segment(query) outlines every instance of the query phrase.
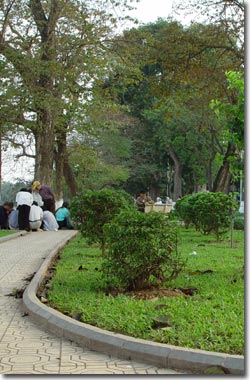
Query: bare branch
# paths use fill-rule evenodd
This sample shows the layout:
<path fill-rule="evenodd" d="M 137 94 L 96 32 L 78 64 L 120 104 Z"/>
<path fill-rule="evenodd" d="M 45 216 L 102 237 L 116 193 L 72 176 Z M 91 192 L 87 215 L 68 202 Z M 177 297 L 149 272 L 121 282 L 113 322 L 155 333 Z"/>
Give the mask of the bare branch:
<path fill-rule="evenodd" d="M 26 149 L 28 148 L 21 142 L 17 142 L 15 139 L 15 138 L 8 137 L 8 141 L 12 144 L 13 147 L 18 148 L 22 150 L 22 153 L 17 154 L 16 157 L 17 158 L 23 157 L 34 158 L 34 160 L 36 156 L 27 152 Z"/>
<path fill-rule="evenodd" d="M 8 17 L 13 5 L 15 2 L 15 0 L 12 0 L 8 6 L 7 7 L 3 23 L 3 27 L 1 32 L 0 35 L 0 50 L 1 52 L 1 47 L 4 41 L 4 37 L 7 25 L 7 23 Z"/>

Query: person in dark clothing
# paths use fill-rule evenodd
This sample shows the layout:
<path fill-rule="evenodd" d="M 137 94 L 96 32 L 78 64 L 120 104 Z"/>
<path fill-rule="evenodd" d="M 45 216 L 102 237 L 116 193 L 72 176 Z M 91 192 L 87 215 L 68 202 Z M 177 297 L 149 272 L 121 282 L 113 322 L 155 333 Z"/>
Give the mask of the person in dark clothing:
<path fill-rule="evenodd" d="M 154 204 L 154 201 L 150 198 L 152 197 L 147 196 L 146 191 L 141 191 L 139 196 L 136 199 L 136 206 L 137 204 L 138 211 L 145 212 L 145 206 L 149 205 Z"/>
<path fill-rule="evenodd" d="M 0 205 L 0 229 L 7 229 L 9 228 L 8 223 L 8 217 L 10 213 L 13 208 L 13 203 L 11 202 L 6 202 L 2 205 Z"/>
<path fill-rule="evenodd" d="M 32 184 L 32 190 L 34 191 L 38 191 L 40 195 L 42 198 L 43 203 L 44 203 L 42 207 L 44 211 L 49 211 L 53 213 L 55 216 L 55 195 L 50 187 L 46 185 L 40 185 L 42 184 L 38 181 L 34 181 Z"/>
<path fill-rule="evenodd" d="M 24 188 L 23 188 L 17 193 L 16 198 L 16 199 L 18 214 L 18 218 L 19 230 L 23 230 L 30 231 L 29 218 L 30 209 L 33 202 L 33 198 L 31 193 L 28 189 Z"/>

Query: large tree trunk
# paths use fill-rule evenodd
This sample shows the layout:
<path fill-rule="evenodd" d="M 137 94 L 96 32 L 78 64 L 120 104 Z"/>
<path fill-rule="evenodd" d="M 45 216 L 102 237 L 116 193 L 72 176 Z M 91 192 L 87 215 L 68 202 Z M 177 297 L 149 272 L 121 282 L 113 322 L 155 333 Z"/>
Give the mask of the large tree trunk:
<path fill-rule="evenodd" d="M 57 133 L 57 150 L 55 154 L 56 172 L 56 199 L 63 199 L 63 178 L 65 178 L 66 183 L 69 189 L 70 195 L 72 198 L 76 194 L 78 190 L 76 181 L 68 160 L 67 143 L 67 127 L 65 127 L 64 131 L 60 131 L 60 133 Z"/>
<path fill-rule="evenodd" d="M 45 15 L 42 2 L 39 0 L 30 0 L 29 5 L 41 38 L 41 63 L 40 65 L 42 69 L 38 72 L 38 76 L 33 89 L 35 95 L 34 98 L 34 104 L 37 115 L 37 123 L 35 131 L 36 147 L 35 178 L 43 183 L 52 187 L 54 154 L 55 130 L 55 99 L 54 90 L 55 74 L 52 68 L 50 70 L 50 63 L 55 61 L 56 56 L 55 41 L 55 30 L 56 24 L 60 11 L 59 3 L 55 2 L 51 5 L 49 17 Z"/>
<path fill-rule="evenodd" d="M 63 174 L 64 168 L 64 164 L 66 157 L 66 132 L 61 132 L 57 135 L 56 145 L 57 143 L 57 150 L 55 150 L 55 156 L 56 176 L 56 187 L 55 194 L 56 192 L 56 197 L 58 200 L 63 199 L 63 180 L 64 172 Z M 66 131 L 67 127 L 65 130 Z"/>
<path fill-rule="evenodd" d="M 174 189 L 173 200 L 175 201 L 180 197 L 182 196 L 182 174 L 183 166 L 180 162 L 171 144 L 169 147 L 169 152 L 170 156 L 174 163 Z"/>
<path fill-rule="evenodd" d="M 45 109 L 37 113 L 40 117 L 38 115 L 38 126 L 37 130 L 35 134 L 36 154 L 35 169 L 35 180 L 39 180 L 43 184 L 50 186 L 52 186 L 53 174 L 54 150 L 54 124 L 52 114 L 49 109 Z"/>
<path fill-rule="evenodd" d="M 73 172 L 69 164 L 68 159 L 66 159 L 64 163 L 64 177 L 65 179 L 70 192 L 71 197 L 75 196 L 78 191 L 78 187 L 76 182 L 75 179 Z"/>
<path fill-rule="evenodd" d="M 232 176 L 230 172 L 230 158 L 234 157 L 236 152 L 236 147 L 234 143 L 229 142 L 226 153 L 223 160 L 223 163 L 218 172 L 213 186 L 213 192 L 221 192 L 228 193 L 229 191 L 229 187 Z"/>

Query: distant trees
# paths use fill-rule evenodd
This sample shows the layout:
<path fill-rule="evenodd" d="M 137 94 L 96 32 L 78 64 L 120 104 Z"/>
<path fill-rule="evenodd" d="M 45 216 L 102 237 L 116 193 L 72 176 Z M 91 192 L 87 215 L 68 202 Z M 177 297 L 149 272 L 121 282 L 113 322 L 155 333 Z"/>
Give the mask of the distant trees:
<path fill-rule="evenodd" d="M 202 13 L 208 3 L 220 5 L 215 13 L 211 12 L 212 23 L 192 23 L 188 28 L 173 20 L 162 20 L 125 31 L 120 35 L 114 35 L 113 28 L 117 21 L 112 12 L 113 2 L 108 0 L 90 1 L 86 2 L 57 0 L 50 1 L 26 0 L 22 2 L 14 1 L 4 1 L 0 18 L 0 93 L 2 105 L 0 111 L 0 130 L 2 138 L 9 140 L 13 146 L 20 143 L 17 138 L 23 132 L 30 145 L 35 144 L 35 152 L 30 153 L 23 144 L 23 154 L 35 157 L 35 177 L 48 185 L 54 181 L 58 198 L 62 198 L 63 186 L 67 185 L 71 197 L 81 188 L 99 189 L 106 187 L 122 187 L 134 195 L 140 188 L 146 188 L 152 196 L 169 194 L 175 201 L 181 195 L 195 191 L 205 183 L 209 190 L 215 189 L 220 180 L 219 169 L 228 155 L 229 130 L 224 113 L 220 110 L 220 117 L 209 107 L 212 100 L 233 105 L 237 98 L 238 90 L 229 88 L 225 72 L 243 73 L 242 16 L 244 9 L 241 1 L 202 0 L 198 8 Z M 129 0 L 123 0 L 118 5 L 129 9 Z M 216 188 L 226 192 L 229 182 L 225 182 L 223 190 L 221 186 Z M 197 1 L 192 0 L 188 6 L 197 5 Z M 239 13 L 233 13 L 237 7 Z"/>
<path fill-rule="evenodd" d="M 114 40 L 114 48 L 122 57 L 129 58 L 131 65 L 138 68 L 129 81 L 124 82 L 124 76 L 120 70 L 118 64 L 117 69 L 105 84 L 105 93 L 119 101 L 122 107 L 129 107 L 131 114 L 138 119 L 136 128 L 124 128 L 124 134 L 132 140 L 132 155 L 130 161 L 130 176 L 125 185 L 127 191 L 134 192 L 142 187 L 147 188 L 153 197 L 160 193 L 171 195 L 175 200 L 186 192 L 190 193 L 196 190 L 205 183 L 211 191 L 220 163 L 219 157 L 225 155 L 225 132 L 226 126 L 219 124 L 209 105 L 212 99 L 225 99 L 229 97 L 225 72 L 232 69 L 241 71 L 241 61 L 228 44 L 228 34 L 221 25 L 214 25 L 194 24 L 185 28 L 180 24 L 174 21 L 157 20 L 158 22 L 124 32 L 123 36 Z M 237 51 L 237 44 L 235 40 L 235 47 Z"/>
<path fill-rule="evenodd" d="M 242 169 L 241 153 L 244 148 L 244 81 L 242 73 L 230 71 L 226 73 L 228 81 L 228 92 L 229 96 L 224 101 L 214 100 L 211 101 L 211 107 L 215 112 L 220 125 L 223 125 L 228 140 L 226 153 L 221 166 L 214 181 L 214 191 L 218 191 L 227 192 L 231 180 L 234 174 L 236 179 Z"/>

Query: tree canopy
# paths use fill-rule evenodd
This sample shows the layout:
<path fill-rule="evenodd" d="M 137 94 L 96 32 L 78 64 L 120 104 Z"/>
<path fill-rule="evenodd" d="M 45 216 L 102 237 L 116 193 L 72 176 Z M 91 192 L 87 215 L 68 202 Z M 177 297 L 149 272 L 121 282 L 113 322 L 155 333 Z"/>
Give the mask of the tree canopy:
<path fill-rule="evenodd" d="M 130 8 L 128 0 L 124 0 L 116 4 L 109 0 L 87 1 L 75 1 L 55 0 L 47 1 L 29 0 L 21 1 L 3 1 L 0 16 L 0 38 L 1 74 L 3 86 L 1 93 L 3 107 L 1 109 L 1 131 L 4 138 L 11 132 L 15 134 L 20 131 L 32 136 L 35 146 L 35 178 L 44 183 L 51 184 L 53 175 L 53 168 L 56 168 L 57 194 L 61 192 L 63 175 L 67 180 L 72 179 L 68 162 L 67 145 L 67 135 L 76 127 L 85 128 L 85 110 L 88 102 L 91 97 L 91 83 L 107 68 L 107 53 L 114 28 L 118 21 L 114 14 L 114 8 L 119 5 L 120 9 Z"/>
<path fill-rule="evenodd" d="M 58 199 L 62 197 L 65 182 L 72 197 L 81 188 L 99 189 L 106 187 L 121 187 L 134 194 L 143 188 L 151 192 L 152 197 L 169 195 L 175 199 L 186 193 L 196 192 L 204 184 L 211 190 L 227 192 L 233 174 L 230 166 L 222 173 L 223 162 L 239 159 L 238 152 L 243 143 L 243 107 L 242 88 L 237 87 L 239 83 L 243 84 L 243 47 L 244 7 L 241 1 L 209 0 L 183 2 L 187 12 L 195 6 L 204 15 L 210 6 L 205 22 L 193 22 L 188 27 L 172 19 L 163 20 L 128 29 L 119 34 L 114 33 L 119 17 L 115 15 L 114 6 L 130 9 L 129 0 L 115 4 L 110 0 L 87 1 L 77 0 L 27 0 L 21 1 L 4 1 L 0 15 L 0 53 L 1 139 L 22 148 L 22 155 L 29 155 L 35 159 L 34 178 L 50 185 L 53 180 Z M 26 140 L 25 146 L 19 138 L 23 133 Z M 27 147 L 35 145 L 35 150 L 31 151 Z M 176 11 L 183 6 L 179 2 Z"/>
<path fill-rule="evenodd" d="M 124 76 L 118 64 L 117 69 L 109 79 L 105 81 L 104 89 L 105 94 L 119 102 L 122 107 L 128 107 L 132 115 L 138 119 L 136 128 L 123 130 L 132 141 L 132 155 L 130 176 L 125 186 L 126 190 L 133 192 L 137 189 L 143 187 L 149 190 L 155 198 L 158 193 L 172 195 L 175 200 L 185 192 L 191 192 L 196 191 L 205 183 L 211 191 L 219 167 L 218 156 L 222 157 L 226 153 L 224 141 L 225 137 L 224 128 L 217 120 L 210 107 L 211 99 L 229 99 L 231 95 L 228 91 L 226 72 L 230 70 L 242 70 L 241 62 L 231 48 L 226 49 L 228 36 L 226 31 L 219 25 L 192 24 L 188 28 L 173 20 L 158 20 L 158 22 L 124 32 L 123 36 L 114 40 L 114 49 L 119 52 L 120 56 L 128 58 L 134 69 L 132 80 L 124 85 Z"/>

